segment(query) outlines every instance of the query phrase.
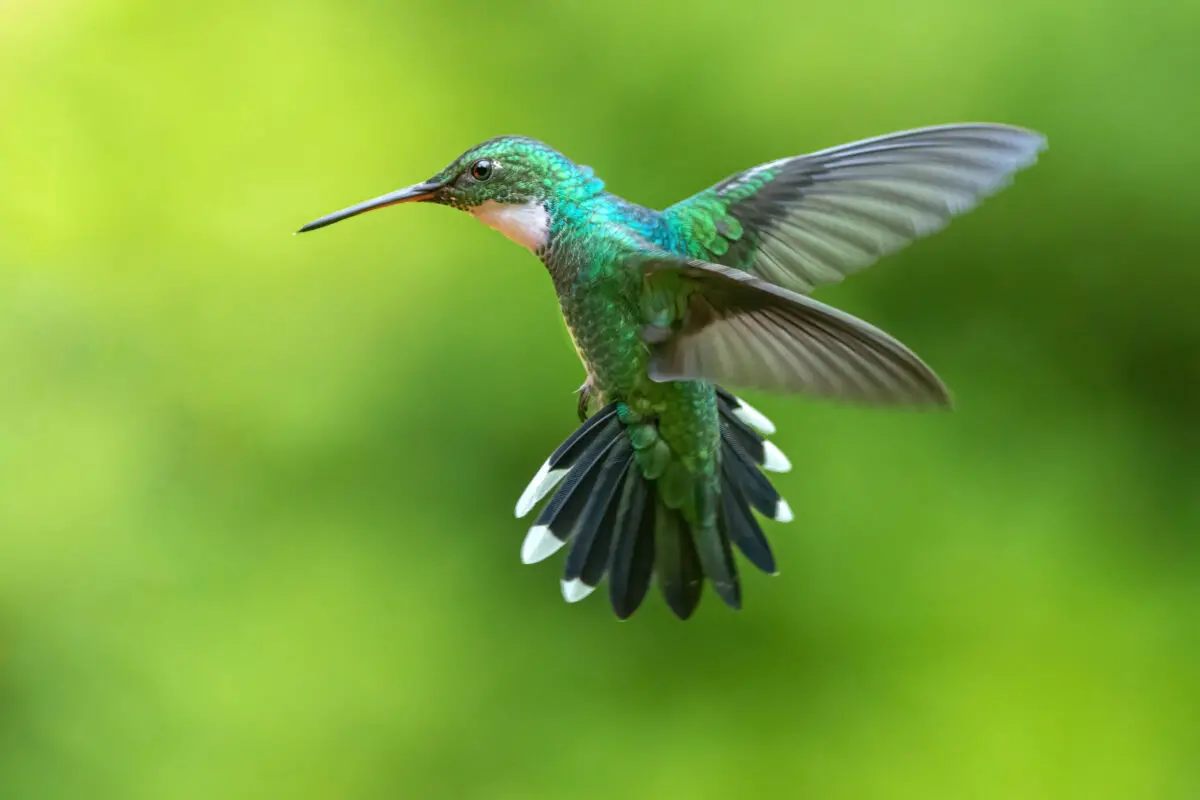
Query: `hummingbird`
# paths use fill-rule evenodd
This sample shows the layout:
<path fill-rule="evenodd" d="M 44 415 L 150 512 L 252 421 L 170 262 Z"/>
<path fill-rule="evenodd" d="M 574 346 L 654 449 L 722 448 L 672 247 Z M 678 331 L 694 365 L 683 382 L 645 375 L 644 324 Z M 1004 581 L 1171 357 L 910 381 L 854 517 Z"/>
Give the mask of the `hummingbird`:
<path fill-rule="evenodd" d="M 952 398 L 942 380 L 914 352 L 884 330 L 808 296 L 943 226 L 1009 184 L 1016 172 L 1035 163 L 1047 140 L 1036 131 L 1000 124 L 970 123 L 924 127 L 770 161 L 735 174 L 663 210 L 650 209 L 609 192 L 596 172 L 532 137 L 495 137 L 467 150 L 431 178 L 316 219 L 299 230 L 308 232 L 375 209 L 405 203 L 433 203 L 463 210 L 535 254 L 550 275 L 571 340 L 587 373 L 576 404 L 581 424 L 543 463 L 515 505 L 518 519 L 543 504 L 520 549 L 523 563 L 537 563 L 566 547 L 560 590 L 568 603 L 584 599 L 606 579 L 615 616 L 625 620 L 641 606 L 653 580 L 674 615 L 687 620 L 697 608 L 706 580 L 722 601 L 736 611 L 743 603 L 735 549 L 756 569 L 776 575 L 776 560 L 756 515 L 788 523 L 795 514 L 763 472 L 788 472 L 792 463 L 769 439 L 774 423 L 725 387 L 880 406 L 949 407 Z"/>

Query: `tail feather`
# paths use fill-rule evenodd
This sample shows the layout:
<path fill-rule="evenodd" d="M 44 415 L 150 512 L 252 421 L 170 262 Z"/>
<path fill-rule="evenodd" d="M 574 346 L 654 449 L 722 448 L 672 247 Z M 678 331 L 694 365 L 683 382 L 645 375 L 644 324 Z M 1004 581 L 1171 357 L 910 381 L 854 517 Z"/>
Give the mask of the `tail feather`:
<path fill-rule="evenodd" d="M 525 563 L 535 563 L 551 555 L 564 545 L 571 530 L 586 506 L 600 474 L 598 467 L 601 460 L 619 439 L 623 439 L 619 421 L 615 416 L 598 426 L 591 441 L 568 470 L 562 483 L 556 490 L 528 533 L 522 548 L 522 558 Z"/>
<path fill-rule="evenodd" d="M 718 402 L 723 436 L 735 442 L 757 466 L 762 466 L 765 460 L 765 441 L 762 435 L 733 414 L 729 406 L 719 399 Z"/>
<path fill-rule="evenodd" d="M 618 404 L 614 402 L 603 408 L 585 422 L 555 450 L 535 475 L 518 500 L 514 514 L 519 518 L 523 517 L 557 485 L 586 450 L 588 446 L 603 430 L 603 425 L 614 418 Z"/>
<path fill-rule="evenodd" d="M 741 608 L 741 590 L 737 567 L 727 530 L 721 523 L 721 517 L 715 516 L 713 526 L 706 528 L 691 527 L 691 534 L 704 575 L 708 578 L 717 594 L 730 608 L 737 610 Z"/>
<path fill-rule="evenodd" d="M 770 419 L 744 401 L 720 387 L 716 387 L 716 392 L 719 398 L 727 408 L 732 416 L 765 435 L 770 435 L 776 432 L 776 428 Z"/>
<path fill-rule="evenodd" d="M 620 506 L 619 499 L 609 503 L 595 539 L 584 562 L 578 578 L 588 589 L 588 593 L 595 590 L 608 572 L 616 533 Z M 627 482 L 631 480 L 631 468 L 628 464 L 617 491 L 618 497 Z"/>
<path fill-rule="evenodd" d="M 633 458 L 633 449 L 628 437 L 620 436 L 611 448 L 597 472 L 596 482 L 589 493 L 585 505 L 565 537 L 571 544 L 564 566 L 562 585 L 564 597 L 570 602 L 580 600 L 596 588 L 603 571 L 596 575 L 597 565 L 603 565 L 610 548 L 612 532 L 618 505 L 616 498 Z M 582 579 L 589 562 L 593 562 L 588 578 L 596 578 L 590 581 Z"/>
<path fill-rule="evenodd" d="M 755 464 L 769 471 L 786 472 L 792 468 L 790 462 L 786 457 L 774 444 L 764 439 L 764 434 L 773 433 L 775 429 L 773 423 L 758 411 L 723 390 L 718 390 L 718 406 L 724 429 L 728 429 L 732 437 Z M 757 424 L 752 424 L 747 420 L 757 420 Z"/>
<path fill-rule="evenodd" d="M 748 560 L 761 571 L 771 575 L 776 574 L 776 563 L 768 542 L 752 512 L 743 494 L 735 491 L 730 491 L 722 493 L 722 521 L 729 537 Z M 726 471 L 726 482 L 731 485 L 737 485 L 734 478 Z M 727 466 L 722 468 L 728 470 Z"/>
<path fill-rule="evenodd" d="M 686 620 L 691 616 L 699 602 L 702 591 L 704 575 L 694 543 L 687 524 L 678 510 L 672 509 L 660 502 L 656 506 L 657 516 L 655 526 L 655 565 L 660 591 L 671 610 L 681 619 Z"/>
<path fill-rule="evenodd" d="M 619 618 L 626 619 L 639 608 L 655 575 L 665 602 L 680 619 L 688 619 L 699 604 L 706 576 L 727 606 L 741 608 L 741 586 L 733 551 L 736 546 L 752 565 L 770 575 L 776 572 L 776 560 L 752 509 L 778 521 L 790 521 L 793 513 L 760 469 L 785 471 L 791 464 L 763 435 L 775 431 L 770 419 L 718 386 L 717 397 L 721 434 L 719 480 L 685 486 L 664 486 L 645 458 L 657 437 L 653 420 L 627 425 L 617 414 L 617 403 L 610 404 L 588 420 L 549 457 L 517 504 L 518 517 L 528 512 L 549 493 L 550 498 L 526 537 L 521 556 L 527 564 L 543 559 L 570 543 L 562 574 L 562 595 L 571 603 L 587 597 L 608 576 L 611 607 Z M 681 492 L 693 492 L 687 517 L 678 508 Z M 664 495 L 662 489 L 680 490 Z"/>
<path fill-rule="evenodd" d="M 765 516 L 778 520 L 784 516 L 790 515 L 790 509 L 766 476 L 761 472 L 725 428 L 721 433 L 724 441 L 723 454 L 725 468 L 732 483 L 741 488 L 750 505 Z"/>
<path fill-rule="evenodd" d="M 628 472 L 619 505 L 609 565 L 609 583 L 610 602 L 617 618 L 626 619 L 640 606 L 649 588 L 655 560 L 655 541 L 654 530 L 657 512 L 657 497 L 654 483 L 647 480 L 634 468 Z"/>
<path fill-rule="evenodd" d="M 727 531 L 721 523 L 720 498 L 722 492 L 735 492 L 736 486 L 722 486 L 722 476 L 719 474 L 710 478 L 701 478 L 694 483 L 694 495 L 691 518 L 687 518 L 690 537 L 695 547 L 704 576 L 708 578 L 717 594 L 730 608 L 736 610 L 741 608 L 741 590 L 736 562 L 734 558 Z"/>
<path fill-rule="evenodd" d="M 775 424 L 765 416 L 740 398 L 735 397 L 723 389 L 717 389 L 716 394 L 716 406 L 720 410 L 722 426 L 728 428 L 733 437 L 755 464 L 773 473 L 785 473 L 792 468 L 792 464 L 777 446 L 762 438 L 764 434 L 771 434 L 775 432 Z"/>

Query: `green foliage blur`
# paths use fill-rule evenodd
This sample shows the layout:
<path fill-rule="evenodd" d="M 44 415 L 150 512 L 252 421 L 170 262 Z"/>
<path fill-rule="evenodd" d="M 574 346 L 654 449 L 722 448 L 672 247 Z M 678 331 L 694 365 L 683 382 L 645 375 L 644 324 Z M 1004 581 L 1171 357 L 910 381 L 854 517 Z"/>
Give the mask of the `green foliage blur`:
<path fill-rule="evenodd" d="M 8 0 L 0 3 L 0 798 L 737 798 L 1194 798 L 1200 796 L 1200 267 L 1200 56 L 1196 2 L 1028 0 L 692 3 L 422 0 L 164 3 L 145 0 Z M 782 575 L 746 574 L 745 611 L 730 613 L 709 592 L 692 622 L 675 622 L 655 592 L 629 623 L 614 622 L 602 591 L 575 607 L 560 600 L 557 561 L 522 568 L 513 501 L 545 457 L 573 428 L 580 371 L 540 264 L 494 232 L 444 207 L 393 208 L 298 238 L 290 232 L 323 213 L 427 177 L 472 143 L 503 132 L 537 136 L 599 171 L 613 191 L 660 208 L 751 164 L 899 129 L 966 119 L 1004 121 L 1044 130 L 1051 144 L 1039 165 L 979 210 L 820 297 L 888 329 L 923 355 L 956 391 L 953 415 L 840 408 L 800 399 L 747 395 L 779 425 L 776 441 L 797 466 L 775 481 L 798 515 L 791 526 L 769 524 Z"/>

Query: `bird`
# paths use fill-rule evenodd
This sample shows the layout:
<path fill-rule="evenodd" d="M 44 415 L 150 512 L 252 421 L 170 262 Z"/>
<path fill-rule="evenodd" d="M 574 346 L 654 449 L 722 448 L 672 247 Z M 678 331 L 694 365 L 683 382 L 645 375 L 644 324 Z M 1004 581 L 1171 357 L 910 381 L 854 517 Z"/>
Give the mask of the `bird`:
<path fill-rule="evenodd" d="M 546 458 L 515 506 L 518 519 L 542 505 L 519 551 L 524 564 L 537 563 L 566 547 L 560 584 L 565 601 L 581 601 L 607 580 L 610 605 L 617 619 L 627 619 L 642 605 L 653 581 L 672 613 L 683 621 L 694 615 L 706 582 L 729 608 L 742 608 L 742 584 L 734 551 L 762 573 L 777 574 L 776 559 L 756 515 L 789 523 L 795 514 L 763 472 L 788 472 L 792 463 L 770 439 L 774 423 L 728 388 L 877 406 L 948 408 L 952 397 L 942 380 L 914 352 L 877 326 L 809 297 L 817 287 L 831 285 L 945 225 L 1009 184 L 1015 173 L 1034 164 L 1048 143 L 1042 133 L 995 123 L 958 123 L 906 130 L 768 162 L 741 171 L 660 211 L 611 194 L 595 171 L 536 139 L 506 134 L 471 147 L 429 179 L 321 217 L 296 232 L 312 231 L 375 209 L 406 203 L 433 203 L 463 210 L 536 255 L 550 275 L 569 335 L 587 374 L 576 405 L 581 425 Z"/>

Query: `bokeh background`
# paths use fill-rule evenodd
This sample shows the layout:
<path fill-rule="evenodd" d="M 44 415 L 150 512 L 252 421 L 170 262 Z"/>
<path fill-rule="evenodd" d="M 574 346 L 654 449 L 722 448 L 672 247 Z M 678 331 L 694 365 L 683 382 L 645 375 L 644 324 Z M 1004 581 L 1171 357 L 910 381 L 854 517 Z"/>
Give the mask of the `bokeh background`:
<path fill-rule="evenodd" d="M 1200 110 L 1196 96 L 1198 4 L 1174 1 L 957 0 L 695 3 L 439 2 L 8 0 L 0 3 L 0 798 L 300 798 L 1194 798 L 1200 796 L 1200 311 Z M 782 576 L 746 575 L 746 610 L 734 615 L 708 595 L 692 622 L 676 623 L 655 593 L 629 623 L 614 622 L 601 592 L 575 607 L 560 601 L 557 561 L 522 568 L 512 503 L 549 451 L 573 429 L 579 369 L 542 268 L 527 253 L 464 216 L 436 206 L 395 208 L 301 238 L 290 232 L 318 215 L 428 176 L 472 143 L 505 131 L 537 136 L 597 169 L 615 192 L 660 208 L 754 163 L 903 128 L 976 118 L 1022 124 L 1047 132 L 1051 150 L 1010 189 L 949 228 L 820 296 L 898 334 L 941 372 L 959 399 L 954 415 L 869 411 L 753 394 L 797 468 L 777 480 L 798 521 L 771 528 Z"/>

